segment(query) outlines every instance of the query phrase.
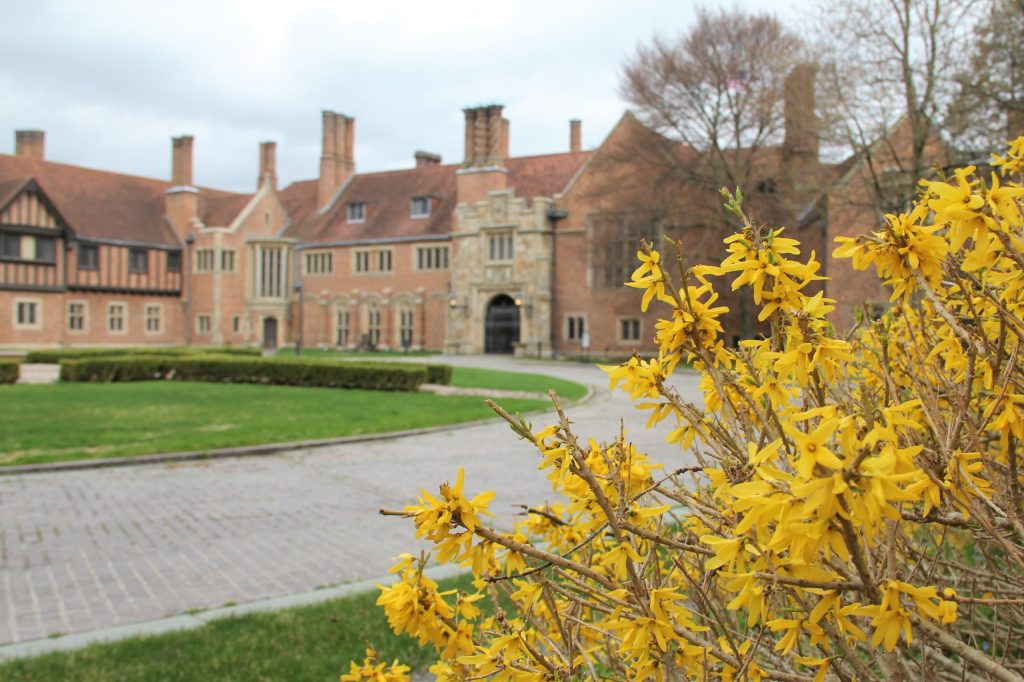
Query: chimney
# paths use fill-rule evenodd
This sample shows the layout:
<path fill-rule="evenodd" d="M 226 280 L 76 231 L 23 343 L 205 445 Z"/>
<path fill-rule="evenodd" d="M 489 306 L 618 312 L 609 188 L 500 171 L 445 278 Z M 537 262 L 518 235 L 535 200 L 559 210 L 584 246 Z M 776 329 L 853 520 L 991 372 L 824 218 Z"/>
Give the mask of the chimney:
<path fill-rule="evenodd" d="M 489 192 L 507 189 L 507 170 L 503 167 L 508 154 L 509 122 L 501 116 L 503 108 L 500 104 L 465 109 L 465 159 L 457 177 L 457 203 L 473 203 L 487 198 Z"/>
<path fill-rule="evenodd" d="M 322 150 L 318 191 L 318 206 L 326 207 L 355 171 L 354 153 L 354 119 L 338 113 L 324 110 L 322 114 Z"/>
<path fill-rule="evenodd" d="M 572 119 L 570 122 L 570 152 L 581 152 L 581 121 L 577 119 Z"/>
<path fill-rule="evenodd" d="M 467 168 L 488 167 L 498 167 L 503 166 L 507 144 L 507 136 L 508 122 L 501 116 L 503 107 L 499 104 L 481 107 L 464 109 L 466 123 L 465 140 L 466 148 L 463 166 Z"/>
<path fill-rule="evenodd" d="M 193 186 L 193 136 L 180 136 L 172 139 L 172 162 L 171 185 L 165 194 L 165 210 L 167 218 L 180 238 L 185 239 L 198 218 L 199 190 Z"/>
<path fill-rule="evenodd" d="M 424 151 L 416 151 L 414 155 L 417 169 L 418 168 L 429 166 L 437 166 L 441 164 L 442 158 L 440 155 Z"/>
<path fill-rule="evenodd" d="M 815 114 L 815 84 L 817 67 L 813 64 L 805 63 L 794 67 L 787 76 L 784 83 L 784 109 L 785 127 L 784 148 L 790 152 L 818 155 L 819 139 L 818 131 L 819 123 Z"/>
<path fill-rule="evenodd" d="M 272 190 L 277 191 L 276 162 L 276 143 L 272 141 L 269 141 L 260 143 L 259 152 L 259 174 L 257 186 L 259 188 L 265 183 L 269 184 Z"/>
<path fill-rule="evenodd" d="M 174 187 L 188 187 L 193 185 L 193 136 L 182 136 L 172 139 L 172 175 L 171 182 Z"/>
<path fill-rule="evenodd" d="M 15 152 L 15 156 L 44 160 L 45 132 L 40 130 L 19 130 L 14 132 L 16 137 Z"/>

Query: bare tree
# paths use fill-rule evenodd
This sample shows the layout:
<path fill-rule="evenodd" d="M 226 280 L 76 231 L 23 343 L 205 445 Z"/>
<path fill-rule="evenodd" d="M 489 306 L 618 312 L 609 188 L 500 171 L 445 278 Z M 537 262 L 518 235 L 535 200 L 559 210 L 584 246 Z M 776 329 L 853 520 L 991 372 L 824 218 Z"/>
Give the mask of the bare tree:
<path fill-rule="evenodd" d="M 687 155 L 683 164 L 677 152 L 665 154 L 667 164 L 695 185 L 716 189 L 723 186 L 747 188 L 748 181 L 754 176 L 760 148 L 781 141 L 784 125 L 784 94 L 786 77 L 803 58 L 803 42 L 770 14 L 747 14 L 735 9 L 714 11 L 698 9 L 696 23 L 677 40 L 658 38 L 638 48 L 636 54 L 624 65 L 619 94 L 632 105 L 640 121 L 669 141 L 697 153 Z"/>
<path fill-rule="evenodd" d="M 957 77 L 960 93 L 951 110 L 951 124 L 960 147 L 974 151 L 989 151 L 999 149 L 1007 140 L 1024 134 L 1024 0 L 991 0 L 974 32 L 971 58 L 966 68 L 961 68 Z"/>
<path fill-rule="evenodd" d="M 822 56 L 821 98 L 828 140 L 838 148 L 856 154 L 867 191 L 864 198 L 872 204 L 877 214 L 895 209 L 913 197 L 913 185 L 942 155 L 940 137 L 946 127 L 946 115 L 960 90 L 954 78 L 960 72 L 976 5 L 972 0 L 825 0 L 816 24 L 824 29 L 816 49 Z"/>

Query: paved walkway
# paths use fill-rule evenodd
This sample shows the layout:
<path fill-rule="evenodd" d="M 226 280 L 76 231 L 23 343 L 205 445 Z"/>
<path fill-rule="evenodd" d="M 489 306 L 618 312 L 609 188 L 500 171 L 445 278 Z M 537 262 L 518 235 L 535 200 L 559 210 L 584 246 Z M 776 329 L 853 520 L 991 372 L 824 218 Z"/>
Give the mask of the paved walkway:
<path fill-rule="evenodd" d="M 139 623 L 191 611 L 308 592 L 314 589 L 383 575 L 397 553 L 418 549 L 409 522 L 377 515 L 378 507 L 399 508 L 414 501 L 418 490 L 454 478 L 458 466 L 465 466 L 467 491 L 498 489 L 492 508 L 499 514 L 499 524 L 508 524 L 517 504 L 541 502 L 550 497 L 550 487 L 536 467 L 536 451 L 513 435 L 501 422 L 418 436 L 237 459 L 0 477 L 0 645 Z M 444 358 L 454 364 L 550 374 L 592 385 L 596 393 L 588 403 L 569 409 L 580 435 L 612 439 L 624 414 L 627 431 L 639 435 L 638 444 L 670 466 L 683 465 L 684 456 L 661 443 L 665 432 L 643 433 L 644 415 L 630 406 L 623 394 L 609 394 L 603 373 L 589 365 L 472 357 Z M 695 378 L 682 374 L 677 386 L 689 395 L 696 395 Z M 534 426 L 549 423 L 551 416 L 535 416 Z"/>

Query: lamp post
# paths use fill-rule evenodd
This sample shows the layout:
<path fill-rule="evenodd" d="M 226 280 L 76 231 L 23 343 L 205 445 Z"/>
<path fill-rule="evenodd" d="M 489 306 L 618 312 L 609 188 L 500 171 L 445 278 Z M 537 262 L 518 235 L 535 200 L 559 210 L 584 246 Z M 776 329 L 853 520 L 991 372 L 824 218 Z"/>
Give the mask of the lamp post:
<path fill-rule="evenodd" d="M 304 307 L 303 302 L 303 286 L 301 282 L 295 284 L 295 291 L 297 299 L 298 310 L 297 317 L 297 322 L 298 328 L 296 338 L 296 345 L 295 349 L 296 355 L 300 355 L 303 341 L 303 311 Z"/>
<path fill-rule="evenodd" d="M 191 346 L 193 341 L 193 313 L 192 290 L 193 264 L 193 251 L 195 240 L 195 235 L 191 233 L 185 237 L 186 249 L 186 258 L 183 267 L 185 272 L 186 292 L 186 308 L 185 341 L 187 346 Z"/>

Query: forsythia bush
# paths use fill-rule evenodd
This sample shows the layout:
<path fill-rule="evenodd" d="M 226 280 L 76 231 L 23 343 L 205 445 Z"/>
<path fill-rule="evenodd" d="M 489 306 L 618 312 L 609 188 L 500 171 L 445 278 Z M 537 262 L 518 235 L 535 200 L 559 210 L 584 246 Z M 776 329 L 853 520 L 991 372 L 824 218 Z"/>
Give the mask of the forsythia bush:
<path fill-rule="evenodd" d="M 541 466 L 564 503 L 534 509 L 510 532 L 495 531 L 484 523 L 492 493 L 466 493 L 463 476 L 397 513 L 412 520 L 418 536 L 435 543 L 434 561 L 471 566 L 479 593 L 443 592 L 422 572 L 425 560 L 406 555 L 394 569 L 402 578 L 378 599 L 393 628 L 437 649 L 440 660 L 430 669 L 441 680 L 843 680 L 1024 680 L 1024 253 L 1021 205 L 1024 141 L 1018 139 L 988 179 L 965 167 L 949 179 L 922 181 L 920 198 L 908 214 L 888 216 L 882 230 L 842 242 L 836 252 L 860 269 L 873 265 L 892 288 L 892 309 L 847 339 L 837 336 L 826 318 L 833 303 L 815 290 L 819 267 L 814 255 L 801 259 L 798 242 L 745 219 L 739 199 L 727 197 L 743 228 L 727 239 L 728 256 L 719 267 L 691 266 L 675 281 L 660 253 L 644 247 L 630 286 L 643 290 L 642 309 L 655 302 L 666 310 L 656 329 L 659 356 L 604 369 L 650 416 L 649 425 L 667 420 L 675 426 L 668 440 L 691 455 L 697 466 L 666 471 L 622 438 L 605 444 L 579 438 L 559 408 L 560 423 L 537 431 L 509 417 L 514 431 L 537 447 Z M 747 291 L 771 329 L 770 337 L 725 348 L 712 276 Z M 704 405 L 687 402 L 666 381 L 683 360 L 698 369 Z M 406 670 L 370 660 L 340 679 L 405 680 Z M 484 618 L 478 605 L 488 592 L 504 593 L 507 606 Z"/>

